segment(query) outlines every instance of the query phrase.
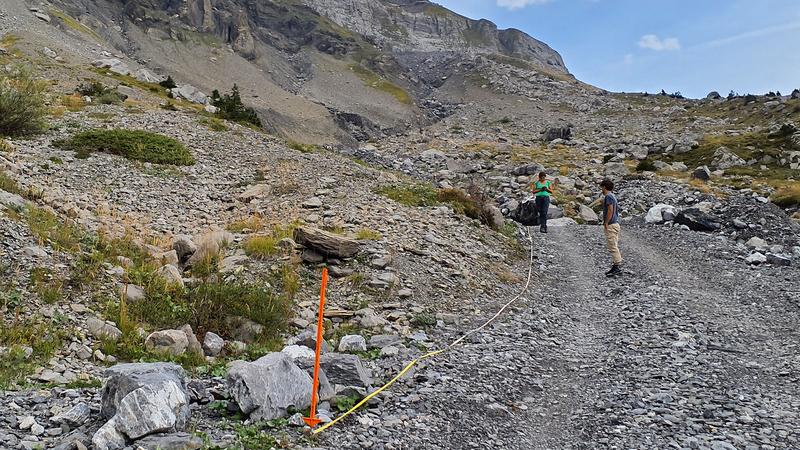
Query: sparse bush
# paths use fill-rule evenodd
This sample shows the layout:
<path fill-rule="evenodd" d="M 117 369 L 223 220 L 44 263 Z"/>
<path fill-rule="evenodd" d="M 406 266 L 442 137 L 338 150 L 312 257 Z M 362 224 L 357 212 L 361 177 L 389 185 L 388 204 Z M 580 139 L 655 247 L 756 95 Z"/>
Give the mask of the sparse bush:
<path fill-rule="evenodd" d="M 4 139 L 0 138 L 0 153 L 11 153 L 14 149 L 14 147 Z"/>
<path fill-rule="evenodd" d="M 199 123 L 204 125 L 213 131 L 222 132 L 228 131 L 228 128 L 223 121 L 217 118 L 204 117 L 199 120 Z"/>
<path fill-rule="evenodd" d="M 83 83 L 76 88 L 76 92 L 84 96 L 89 96 L 96 102 L 100 104 L 115 104 L 120 103 L 128 97 L 120 93 L 115 89 L 111 88 L 96 80 L 92 80 L 88 82 Z"/>
<path fill-rule="evenodd" d="M 312 153 L 318 149 L 317 145 L 309 144 L 305 144 L 289 140 L 286 145 L 291 149 L 299 151 L 303 153 Z"/>
<path fill-rule="evenodd" d="M 37 80 L 24 68 L 15 67 L 4 69 L 0 68 L 0 135 L 6 135 L 10 136 L 31 134 L 41 132 L 45 126 L 44 118 L 48 111 L 45 102 L 44 95 L 47 84 L 42 80 Z"/>
<path fill-rule="evenodd" d="M 173 89 L 177 87 L 176 83 L 174 81 L 171 76 L 168 75 L 167 79 L 164 80 L 159 83 L 160 86 L 165 88 L 166 89 Z"/>
<path fill-rule="evenodd" d="M 238 86 L 235 83 L 230 94 L 221 95 L 217 89 L 212 92 L 211 101 L 212 105 L 218 108 L 217 117 L 242 123 L 251 124 L 261 128 L 262 124 L 255 110 L 252 108 L 244 106 L 242 102 Z"/>
<path fill-rule="evenodd" d="M 158 328 L 176 328 L 188 322 L 197 332 L 213 331 L 229 337 L 231 330 L 226 318 L 234 316 L 245 317 L 265 327 L 260 339 L 265 341 L 277 336 L 286 328 L 291 311 L 291 297 L 287 295 L 278 295 L 269 288 L 259 284 L 216 282 L 203 283 L 185 290 L 175 289 L 170 290 L 155 282 L 146 287 L 147 301 L 128 304 L 128 313 L 131 319 Z"/>
<path fill-rule="evenodd" d="M 77 226 L 73 223 L 60 219 L 56 214 L 47 209 L 30 206 L 26 209 L 25 216 L 28 225 L 32 234 L 43 243 L 49 244 L 56 250 L 61 251 L 76 252 L 80 249 L 80 245 L 86 234 Z"/>
<path fill-rule="evenodd" d="M 800 206 L 800 182 L 779 188 L 771 197 L 772 202 L 782 207 L 787 208 L 796 206 Z"/>
<path fill-rule="evenodd" d="M 376 241 L 382 239 L 381 233 L 377 231 L 365 228 L 362 228 L 357 231 L 356 235 L 356 239 L 361 240 L 374 240 Z"/>
<path fill-rule="evenodd" d="M 79 133 L 67 140 L 54 141 L 54 145 L 63 149 L 75 151 L 78 157 L 86 158 L 93 152 L 102 152 L 122 156 L 128 159 L 159 164 L 184 165 L 191 165 L 195 162 L 193 156 L 181 143 L 174 139 L 166 136 L 139 130 L 125 130 L 121 129 L 109 130 L 96 129 Z"/>
<path fill-rule="evenodd" d="M 492 202 L 480 189 L 477 185 L 472 185 L 468 187 L 468 192 L 460 189 L 443 189 L 438 192 L 437 197 L 440 202 L 451 204 L 455 211 L 463 214 L 470 218 L 478 220 L 484 224 L 491 226 L 493 224 L 491 206 Z"/>
<path fill-rule="evenodd" d="M 244 249 L 247 255 L 259 259 L 264 259 L 277 254 L 279 249 L 278 244 L 282 239 L 292 237 L 297 226 L 296 224 L 291 224 L 287 225 L 278 225 L 273 228 L 270 234 L 266 235 L 252 236 L 244 242 Z"/>
<path fill-rule="evenodd" d="M 636 171 L 640 172 L 647 171 L 652 172 L 656 171 L 656 167 L 653 161 L 649 159 L 644 159 L 637 164 Z"/>
<path fill-rule="evenodd" d="M 0 389 L 8 389 L 11 385 L 22 382 L 37 366 L 45 363 L 61 345 L 68 332 L 60 325 L 53 323 L 47 323 L 34 318 L 27 321 L 16 321 L 0 327 L 0 346 L 9 349 L 0 355 Z M 26 348 L 33 351 L 27 354 Z"/>
<path fill-rule="evenodd" d="M 425 184 L 403 185 L 385 186 L 378 189 L 377 193 L 385 196 L 397 202 L 407 206 L 414 206 L 418 207 L 423 206 L 434 206 L 438 203 L 436 190 L 432 186 Z"/>

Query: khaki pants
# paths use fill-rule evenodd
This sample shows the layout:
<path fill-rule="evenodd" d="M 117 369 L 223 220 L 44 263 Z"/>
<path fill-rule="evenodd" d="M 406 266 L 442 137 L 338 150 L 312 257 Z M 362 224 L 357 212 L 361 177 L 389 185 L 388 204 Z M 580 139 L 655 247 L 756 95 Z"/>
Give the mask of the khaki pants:
<path fill-rule="evenodd" d="M 605 231 L 605 235 L 609 252 L 611 253 L 613 262 L 615 264 L 622 264 L 622 257 L 620 253 L 618 245 L 620 233 L 620 225 L 617 223 L 609 225 Z"/>

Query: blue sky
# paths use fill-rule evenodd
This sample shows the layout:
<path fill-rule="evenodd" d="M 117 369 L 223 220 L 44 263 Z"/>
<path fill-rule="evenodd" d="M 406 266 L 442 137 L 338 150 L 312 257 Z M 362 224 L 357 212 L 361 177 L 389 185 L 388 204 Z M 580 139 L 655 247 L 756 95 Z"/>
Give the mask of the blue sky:
<path fill-rule="evenodd" d="M 687 96 L 702 97 L 713 89 L 725 95 L 731 90 L 741 93 L 762 93 L 777 90 L 786 95 L 800 86 L 800 0 L 433 0 L 442 5 L 471 18 L 488 18 L 503 28 L 518 28 L 549 45 L 561 54 L 568 68 L 578 79 L 611 91 L 639 92 L 678 91 Z"/>

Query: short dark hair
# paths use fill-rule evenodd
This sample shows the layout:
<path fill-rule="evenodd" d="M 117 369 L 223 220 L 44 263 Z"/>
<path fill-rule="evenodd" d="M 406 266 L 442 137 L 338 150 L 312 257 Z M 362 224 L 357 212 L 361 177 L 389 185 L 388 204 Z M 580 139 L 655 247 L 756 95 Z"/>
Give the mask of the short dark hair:
<path fill-rule="evenodd" d="M 539 173 L 539 177 L 542 177 L 547 175 L 546 172 L 543 171 Z"/>
<path fill-rule="evenodd" d="M 600 187 L 607 189 L 609 191 L 613 191 L 614 187 L 614 182 L 609 179 L 605 179 L 600 183 Z"/>

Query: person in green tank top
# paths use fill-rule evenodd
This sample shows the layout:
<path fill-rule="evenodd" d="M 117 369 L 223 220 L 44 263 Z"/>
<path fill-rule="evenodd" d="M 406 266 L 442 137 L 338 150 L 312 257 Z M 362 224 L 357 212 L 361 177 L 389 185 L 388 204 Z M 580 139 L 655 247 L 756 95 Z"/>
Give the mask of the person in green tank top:
<path fill-rule="evenodd" d="M 533 193 L 535 196 L 535 202 L 539 217 L 540 231 L 543 233 L 547 233 L 547 217 L 549 209 L 551 197 L 553 190 L 558 184 L 558 179 L 553 182 L 547 180 L 547 174 L 544 172 L 540 172 L 538 180 L 533 185 Z"/>

